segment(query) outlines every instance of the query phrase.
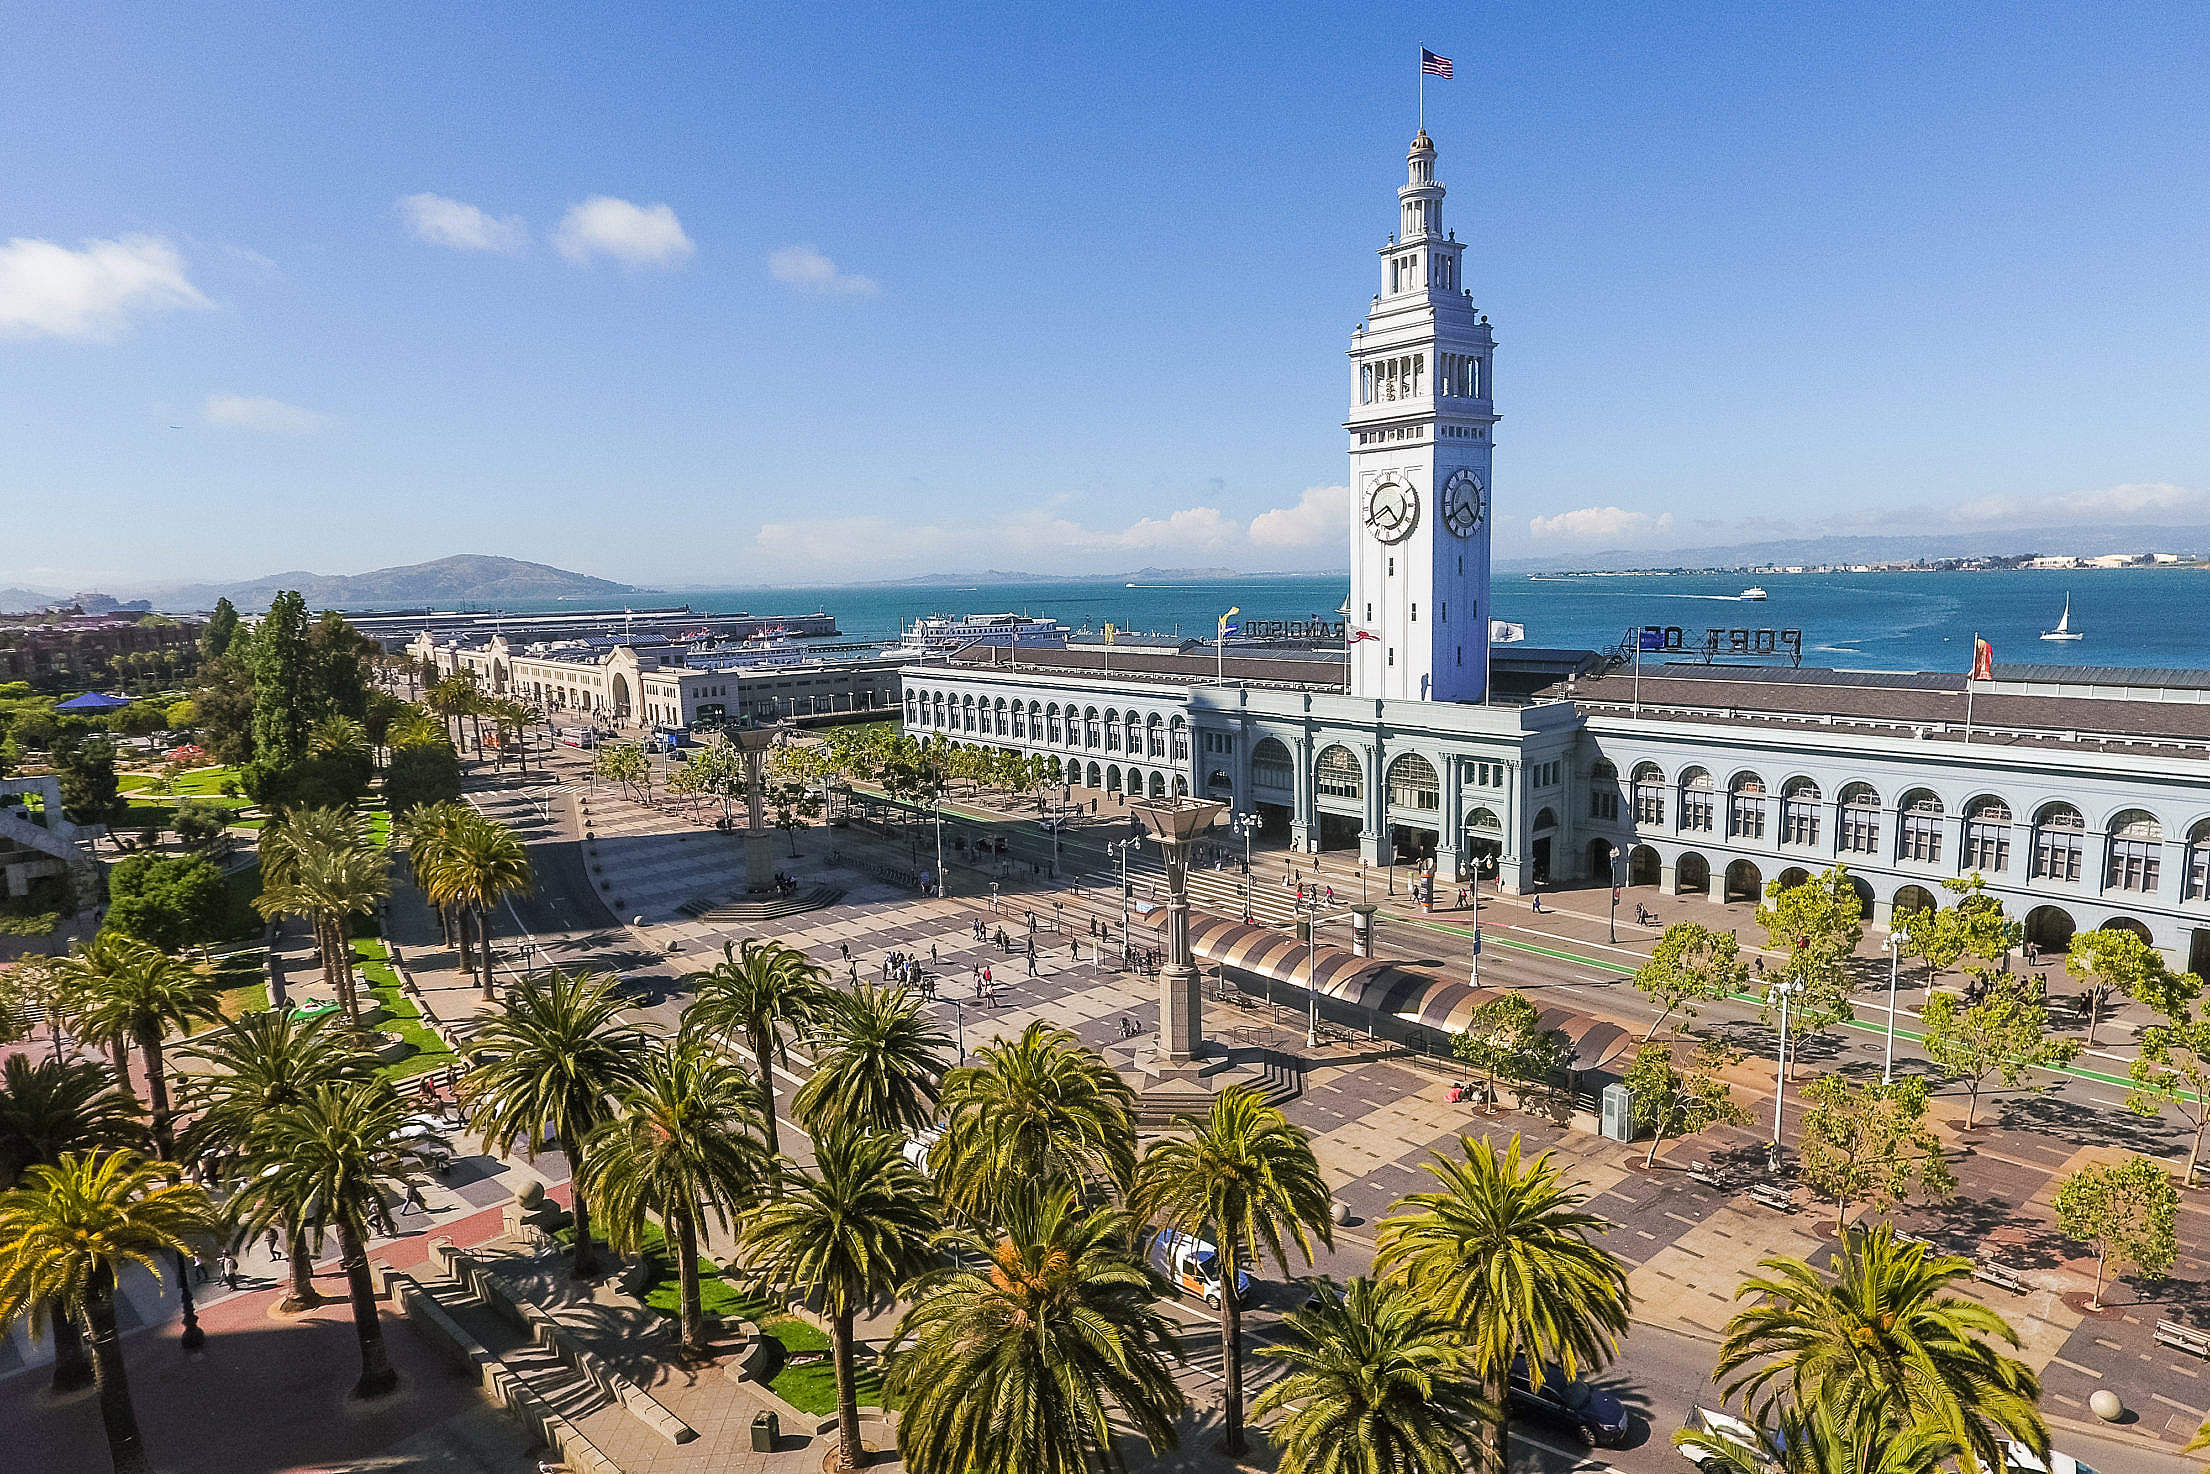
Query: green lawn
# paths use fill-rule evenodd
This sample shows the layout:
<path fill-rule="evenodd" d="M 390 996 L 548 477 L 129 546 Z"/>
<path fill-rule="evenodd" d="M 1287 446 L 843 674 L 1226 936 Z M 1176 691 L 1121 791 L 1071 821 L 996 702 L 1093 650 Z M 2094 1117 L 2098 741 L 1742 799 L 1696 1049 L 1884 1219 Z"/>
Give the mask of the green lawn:
<path fill-rule="evenodd" d="M 395 1063 L 383 1066 L 381 1072 L 391 1079 L 405 1079 L 454 1064 L 456 1056 L 422 1018 L 420 1009 L 401 987 L 383 941 L 373 936 L 356 938 L 351 942 L 359 974 L 371 997 L 382 1006 L 387 1016 L 379 1026 L 403 1040 L 411 1051 Z"/>
<path fill-rule="evenodd" d="M 157 790 L 158 773 L 123 773 L 118 776 L 118 787 L 127 800 L 128 812 L 115 826 L 118 830 L 152 826 L 166 829 L 172 821 L 178 800 L 189 799 L 230 809 L 235 827 L 262 828 L 263 819 L 238 817 L 252 802 L 243 796 L 227 796 L 222 791 L 224 784 L 238 781 L 239 769 L 227 765 L 193 769 L 179 776 L 173 788 Z"/>
<path fill-rule="evenodd" d="M 701 1302 L 706 1314 L 749 1320 L 782 1346 L 783 1364 L 769 1384 L 776 1395 L 804 1412 L 825 1416 L 837 1410 L 833 1365 L 827 1354 L 831 1343 L 826 1333 L 807 1319 L 786 1313 L 783 1307 L 730 1280 L 712 1258 L 701 1254 Z M 644 1247 L 655 1267 L 645 1298 L 647 1306 L 672 1320 L 680 1319 L 680 1290 L 671 1255 L 656 1224 L 648 1227 Z M 864 1406 L 883 1407 L 887 1399 L 878 1366 L 863 1354 L 857 1368 L 858 1401 Z"/>

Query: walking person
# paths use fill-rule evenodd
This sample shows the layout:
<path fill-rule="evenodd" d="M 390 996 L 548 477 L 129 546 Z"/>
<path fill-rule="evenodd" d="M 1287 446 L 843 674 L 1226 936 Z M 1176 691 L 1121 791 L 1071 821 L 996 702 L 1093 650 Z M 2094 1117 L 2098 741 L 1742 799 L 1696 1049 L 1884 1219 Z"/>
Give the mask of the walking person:
<path fill-rule="evenodd" d="M 237 1258 L 227 1249 L 219 1257 L 219 1269 L 221 1277 L 226 1287 L 235 1290 L 240 1284 Z"/>
<path fill-rule="evenodd" d="M 284 1250 L 282 1238 L 277 1229 L 272 1226 L 265 1233 L 265 1248 L 271 1260 L 280 1263 L 285 1261 L 287 1256 Z"/>

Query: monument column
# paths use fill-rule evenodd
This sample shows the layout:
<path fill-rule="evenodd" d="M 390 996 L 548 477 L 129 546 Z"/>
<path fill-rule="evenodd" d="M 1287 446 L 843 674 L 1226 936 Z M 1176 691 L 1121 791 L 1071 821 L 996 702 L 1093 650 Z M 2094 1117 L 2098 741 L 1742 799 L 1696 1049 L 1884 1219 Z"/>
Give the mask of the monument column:
<path fill-rule="evenodd" d="M 747 781 L 747 828 L 745 838 L 745 889 L 748 894 L 760 896 L 772 888 L 772 860 L 769 835 L 764 823 L 764 793 L 763 770 L 764 756 L 779 734 L 779 728 L 746 726 L 733 729 L 728 735 L 744 756 Z"/>
<path fill-rule="evenodd" d="M 1188 1064 L 1195 1058 L 1202 1039 L 1200 978 L 1191 953 L 1186 875 L 1192 844 L 1227 807 L 1220 803 L 1190 798 L 1132 801 L 1128 807 L 1160 849 L 1168 880 L 1163 933 L 1165 956 L 1160 973 L 1160 1025 L 1157 1060 L 1164 1069 Z"/>

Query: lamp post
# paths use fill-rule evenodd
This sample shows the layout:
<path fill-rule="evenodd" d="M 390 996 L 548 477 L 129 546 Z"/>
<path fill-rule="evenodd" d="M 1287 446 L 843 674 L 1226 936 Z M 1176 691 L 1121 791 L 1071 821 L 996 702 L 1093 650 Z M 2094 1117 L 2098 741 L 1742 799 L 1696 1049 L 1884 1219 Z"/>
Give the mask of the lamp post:
<path fill-rule="evenodd" d="M 941 898 L 948 894 L 943 854 L 943 817 L 941 797 L 933 802 L 933 810 L 935 826 L 937 895 Z"/>
<path fill-rule="evenodd" d="M 1167 874 L 1164 939 L 1166 957 L 1160 971 L 1161 1023 L 1157 1059 L 1162 1068 L 1189 1064 L 1201 1040 L 1201 982 L 1191 955 L 1186 877 L 1189 854 L 1194 841 L 1227 807 L 1222 803 L 1183 797 L 1134 802 L 1128 807 L 1160 847 Z"/>
<path fill-rule="evenodd" d="M 1900 950 L 1908 942 L 1907 929 L 1897 928 L 1891 930 L 1885 944 L 1890 953 L 1891 964 L 1887 1006 L 1887 1023 L 1882 1085 L 1892 1085 L 1892 1070 L 1894 1054 L 1897 992 Z"/>
<path fill-rule="evenodd" d="M 1773 1131 L 1768 1156 L 1769 1163 L 1776 1169 L 1780 1157 L 1785 1099 L 1785 1088 L 1790 1040 L 1789 1027 L 1790 999 L 1804 990 L 1803 983 L 1783 980 L 1768 991 L 1767 1002 L 1779 1001 L 1781 1013 Z"/>
<path fill-rule="evenodd" d="M 1132 837 L 1109 843 L 1106 847 L 1109 855 L 1118 858 L 1121 869 L 1120 879 L 1122 920 L 1122 945 L 1124 950 L 1133 944 L 1130 934 L 1130 889 L 1128 872 L 1129 854 L 1139 846 L 1137 838 Z"/>
<path fill-rule="evenodd" d="M 1243 868 L 1242 886 L 1244 899 L 1243 918 L 1246 922 L 1251 920 L 1252 875 L 1251 870 L 1253 833 L 1263 824 L 1263 818 L 1258 812 L 1236 812 L 1231 818 L 1232 827 L 1241 832 L 1246 848 L 1245 864 Z"/>
<path fill-rule="evenodd" d="M 748 724 L 731 729 L 728 735 L 744 759 L 746 778 L 747 825 L 745 840 L 746 891 L 755 895 L 766 893 L 772 887 L 770 843 L 764 820 L 764 756 L 779 734 L 777 727 Z"/>

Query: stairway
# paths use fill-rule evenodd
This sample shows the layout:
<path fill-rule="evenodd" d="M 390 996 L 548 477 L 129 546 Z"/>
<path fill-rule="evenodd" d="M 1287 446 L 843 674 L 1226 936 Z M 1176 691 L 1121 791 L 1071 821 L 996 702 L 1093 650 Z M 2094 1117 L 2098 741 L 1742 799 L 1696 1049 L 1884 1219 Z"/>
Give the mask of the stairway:
<path fill-rule="evenodd" d="M 842 899 L 846 892 L 842 887 L 820 884 L 801 888 L 789 896 L 769 896 L 755 899 L 741 898 L 718 902 L 706 897 L 695 898 L 678 906 L 676 910 L 697 920 L 717 925 L 740 925 L 753 924 L 827 907 Z"/>
<path fill-rule="evenodd" d="M 543 1347 L 460 1284 L 441 1275 L 421 1279 L 419 1283 L 443 1311 L 555 1411 L 578 1425 L 595 1414 L 619 1406 L 590 1380 Z"/>

